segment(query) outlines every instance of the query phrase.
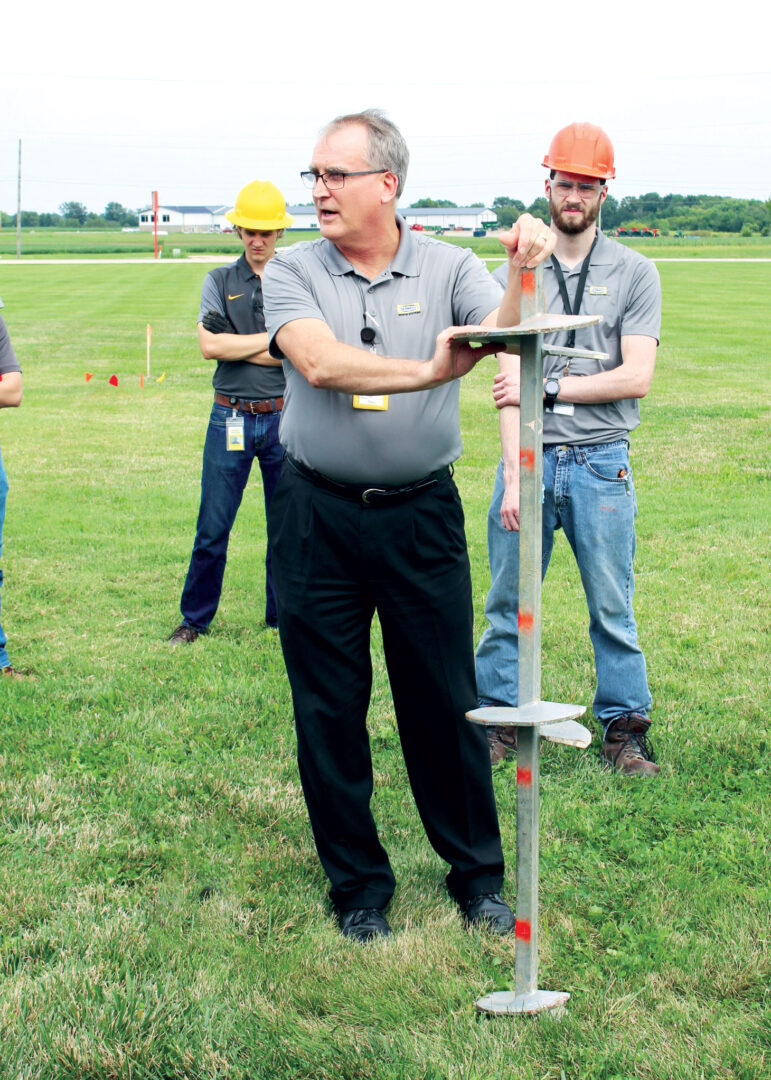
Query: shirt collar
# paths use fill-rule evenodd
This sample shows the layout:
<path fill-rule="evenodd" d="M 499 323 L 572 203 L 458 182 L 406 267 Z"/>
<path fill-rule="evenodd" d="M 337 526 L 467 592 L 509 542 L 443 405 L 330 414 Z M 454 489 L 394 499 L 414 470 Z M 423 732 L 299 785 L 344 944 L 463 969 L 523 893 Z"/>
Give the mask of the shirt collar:
<path fill-rule="evenodd" d="M 400 234 L 399 245 L 393 259 L 383 274 L 391 275 L 396 274 L 407 277 L 418 276 L 419 271 L 416 240 L 406 224 L 405 220 L 397 214 L 395 219 Z M 357 272 L 353 266 L 332 242 L 324 239 L 322 252 L 324 264 L 331 275 L 338 276 Z"/>
<path fill-rule="evenodd" d="M 598 227 L 597 232 L 597 240 L 591 253 L 590 266 L 612 265 L 614 261 L 614 253 L 612 243 Z M 574 267 L 569 270 L 560 262 L 560 264 L 567 275 L 580 273 L 583 261 L 582 259 Z M 554 268 L 550 258 L 545 264 L 545 268 L 553 271 Z"/>
<path fill-rule="evenodd" d="M 244 281 L 248 281 L 257 276 L 249 265 L 244 252 L 237 261 L 236 265 L 239 278 Z"/>

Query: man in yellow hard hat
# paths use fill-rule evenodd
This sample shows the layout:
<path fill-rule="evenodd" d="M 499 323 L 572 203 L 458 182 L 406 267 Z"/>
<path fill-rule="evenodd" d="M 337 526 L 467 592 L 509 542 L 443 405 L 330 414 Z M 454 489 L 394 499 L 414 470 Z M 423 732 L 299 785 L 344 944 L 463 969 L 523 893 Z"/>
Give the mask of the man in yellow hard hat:
<path fill-rule="evenodd" d="M 574 332 L 546 335 L 544 348 L 543 477 L 543 574 L 548 566 L 557 530 L 562 529 L 575 555 L 588 605 L 597 682 L 593 710 L 604 731 L 603 758 L 623 775 L 649 777 L 658 774 L 647 739 L 651 701 L 644 655 L 639 645 L 633 609 L 636 497 L 629 455 L 630 432 L 640 424 L 639 399 L 647 395 L 653 375 L 661 321 L 661 290 L 656 266 L 642 255 L 604 236 L 596 224 L 609 179 L 615 177 L 613 145 L 605 132 L 594 124 L 572 123 L 556 133 L 542 164 L 551 171 L 545 184 L 556 241 L 555 252 L 543 270 L 547 311 L 603 316 L 600 323 Z M 489 625 L 477 649 L 476 675 L 480 705 L 517 705 L 518 681 L 519 376 L 517 356 L 503 356 L 493 393 L 501 414 L 502 454 L 488 517 L 491 584 L 485 610 Z M 506 728 L 488 729 L 492 761 L 500 760 L 512 746 Z M 591 355 L 565 357 L 548 353 L 548 345 L 579 349 Z"/>
<path fill-rule="evenodd" d="M 215 393 L 204 448 L 200 507 L 192 556 L 181 599 L 182 620 L 169 639 L 175 645 L 191 643 L 209 627 L 219 604 L 230 535 L 255 456 L 261 469 L 266 513 L 281 471 L 283 452 L 277 437 L 285 384 L 281 363 L 270 356 L 263 313 L 262 276 L 284 228 L 293 224 L 280 191 L 271 182 L 254 180 L 239 192 L 235 207 L 225 215 L 236 227 L 244 252 L 235 262 L 207 273 L 203 286 L 197 336 L 203 357 L 217 361 L 212 383 Z M 270 546 L 266 547 L 265 622 L 270 628 L 277 625 L 276 595 L 271 572 Z"/>

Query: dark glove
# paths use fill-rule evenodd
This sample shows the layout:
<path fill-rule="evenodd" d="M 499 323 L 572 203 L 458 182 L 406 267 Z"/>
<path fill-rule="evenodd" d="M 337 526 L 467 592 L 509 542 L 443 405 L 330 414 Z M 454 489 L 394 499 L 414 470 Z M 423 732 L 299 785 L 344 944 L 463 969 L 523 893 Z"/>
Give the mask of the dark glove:
<path fill-rule="evenodd" d="M 235 334 L 237 331 L 229 319 L 216 311 L 210 309 L 204 316 L 202 320 L 202 326 L 212 334 L 229 333 Z"/>

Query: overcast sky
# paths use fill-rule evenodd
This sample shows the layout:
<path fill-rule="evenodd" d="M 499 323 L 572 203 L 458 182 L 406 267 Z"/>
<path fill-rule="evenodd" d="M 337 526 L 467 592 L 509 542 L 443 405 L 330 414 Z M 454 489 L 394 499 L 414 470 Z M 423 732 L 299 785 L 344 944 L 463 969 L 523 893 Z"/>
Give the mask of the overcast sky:
<path fill-rule="evenodd" d="M 255 177 L 276 182 L 290 204 L 311 200 L 297 174 L 307 167 L 319 127 L 338 113 L 380 106 L 404 130 L 412 155 L 403 205 L 425 196 L 467 204 L 509 195 L 529 203 L 542 192 L 545 172 L 540 165 L 554 131 L 575 119 L 603 125 L 615 144 L 617 179 L 610 191 L 618 197 L 651 191 L 720 194 L 763 199 L 771 197 L 771 59 L 769 8 L 744 1 L 679 5 L 677 0 L 652 0 L 629 7 L 552 0 L 538 6 L 483 1 L 457 8 L 418 1 L 398 8 L 357 2 L 270 4 L 231 0 L 223 6 L 140 1 L 124 6 L 77 0 L 51 8 L 45 3 L 5 11 L 0 22 L 4 60 L 0 80 L 0 210 L 15 213 L 18 140 L 22 140 L 22 208 L 53 211 L 65 200 L 78 200 L 97 213 L 112 199 L 132 208 L 147 206 L 154 188 L 165 205 L 232 203 L 239 188 Z"/>

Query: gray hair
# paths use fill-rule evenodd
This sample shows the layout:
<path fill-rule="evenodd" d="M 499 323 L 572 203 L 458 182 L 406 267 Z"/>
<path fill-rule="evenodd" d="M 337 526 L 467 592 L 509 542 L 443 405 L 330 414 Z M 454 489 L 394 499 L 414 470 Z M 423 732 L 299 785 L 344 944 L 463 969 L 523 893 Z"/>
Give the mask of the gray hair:
<path fill-rule="evenodd" d="M 331 121 L 322 131 L 323 137 L 343 127 L 355 124 L 360 124 L 368 129 L 367 163 L 374 169 L 382 169 L 393 173 L 398 179 L 397 199 L 401 196 L 406 179 L 409 163 L 409 151 L 403 136 L 395 124 L 387 118 L 381 110 L 369 109 L 359 113 L 342 115 Z"/>

